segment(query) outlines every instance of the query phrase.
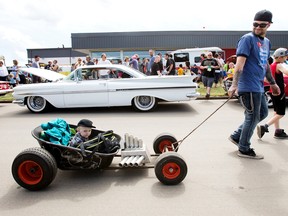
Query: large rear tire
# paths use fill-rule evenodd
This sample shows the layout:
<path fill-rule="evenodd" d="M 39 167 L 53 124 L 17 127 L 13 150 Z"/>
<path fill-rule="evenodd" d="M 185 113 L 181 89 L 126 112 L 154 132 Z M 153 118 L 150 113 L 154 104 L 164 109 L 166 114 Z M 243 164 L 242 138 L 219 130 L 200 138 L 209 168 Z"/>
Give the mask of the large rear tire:
<path fill-rule="evenodd" d="M 158 157 L 155 163 L 155 167 L 154 169 L 156 176 L 160 182 L 161 182 L 166 185 L 176 185 L 182 182 L 186 176 L 187 174 L 187 166 L 185 161 L 184 160 L 178 153 L 174 152 L 165 152 Z"/>
<path fill-rule="evenodd" d="M 13 177 L 18 184 L 24 188 L 29 190 L 34 191 L 40 190 L 48 186 L 54 179 L 57 173 L 57 164 L 55 159 L 47 150 L 37 147 L 35 148 L 30 148 L 23 151 L 17 155 L 13 162 L 12 167 L 12 173 Z"/>

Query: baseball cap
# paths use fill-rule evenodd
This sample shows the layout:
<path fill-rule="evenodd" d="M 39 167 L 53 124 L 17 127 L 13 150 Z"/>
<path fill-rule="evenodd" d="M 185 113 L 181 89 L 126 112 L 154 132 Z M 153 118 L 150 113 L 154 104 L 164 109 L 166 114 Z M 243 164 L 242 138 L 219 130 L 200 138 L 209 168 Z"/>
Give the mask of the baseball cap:
<path fill-rule="evenodd" d="M 267 10 L 262 10 L 260 11 L 255 14 L 254 21 L 265 21 L 270 23 L 274 23 L 272 21 L 272 16 L 273 16 L 271 12 Z"/>
<path fill-rule="evenodd" d="M 277 49 L 276 49 L 273 55 L 275 58 L 280 57 L 287 56 L 288 54 L 288 52 L 286 48 L 279 48 Z"/>
<path fill-rule="evenodd" d="M 95 126 L 93 126 L 93 122 L 87 119 L 82 119 L 78 122 L 77 127 L 80 126 L 82 126 L 91 128 L 95 128 Z"/>

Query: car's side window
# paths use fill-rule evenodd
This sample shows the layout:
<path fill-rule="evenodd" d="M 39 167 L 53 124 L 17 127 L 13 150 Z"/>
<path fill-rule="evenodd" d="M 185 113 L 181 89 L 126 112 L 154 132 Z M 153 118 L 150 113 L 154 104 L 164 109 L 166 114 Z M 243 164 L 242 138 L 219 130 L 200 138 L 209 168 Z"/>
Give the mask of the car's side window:
<path fill-rule="evenodd" d="M 122 77 L 123 78 L 133 78 L 131 75 L 125 72 L 123 72 Z"/>
<path fill-rule="evenodd" d="M 81 81 L 88 80 L 107 79 L 129 78 L 133 78 L 133 76 L 126 72 L 122 70 L 115 69 L 101 68 L 79 68 L 75 71 L 75 75 L 76 77 L 73 76 L 71 76 L 71 80 L 76 80 L 76 78 L 77 77 L 77 80 Z"/>
<path fill-rule="evenodd" d="M 71 80 L 76 80 L 76 79 L 80 81 L 82 80 L 82 69 L 80 68 L 76 70 L 73 74 L 73 76 L 71 76 Z"/>
<path fill-rule="evenodd" d="M 85 69 L 84 74 L 82 71 L 82 76 L 83 76 L 85 80 L 94 80 L 98 79 L 98 73 L 99 71 L 95 68 L 87 68 L 89 69 Z"/>

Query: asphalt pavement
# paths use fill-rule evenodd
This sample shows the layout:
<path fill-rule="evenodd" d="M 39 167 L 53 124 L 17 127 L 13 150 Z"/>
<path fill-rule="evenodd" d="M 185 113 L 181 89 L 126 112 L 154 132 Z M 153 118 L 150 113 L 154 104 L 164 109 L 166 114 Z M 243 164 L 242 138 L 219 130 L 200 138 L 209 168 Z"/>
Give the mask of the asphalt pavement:
<path fill-rule="evenodd" d="M 208 215 L 281 216 L 288 216 L 288 140 L 277 140 L 273 138 L 273 128 L 260 140 L 255 133 L 252 138 L 252 146 L 256 152 L 264 155 L 264 160 L 254 160 L 237 157 L 237 147 L 226 139 L 230 134 L 243 120 L 243 110 L 237 100 L 231 100 L 220 109 L 186 139 L 181 145 L 178 152 L 186 161 L 188 168 L 188 173 L 183 182 L 175 186 L 166 186 L 160 183 L 156 177 L 153 169 L 127 169 L 96 171 L 63 171 L 59 170 L 55 179 L 46 190 L 35 192 L 30 192 L 20 187 L 14 180 L 11 173 L 11 164 L 18 153 L 29 147 L 37 147 L 38 143 L 31 135 L 31 130 L 43 123 L 59 117 L 74 125 L 82 118 L 89 118 L 98 129 L 105 130 L 113 129 L 117 134 L 123 136 L 126 132 L 143 140 L 152 154 L 153 152 L 153 140 L 159 133 L 166 132 L 174 134 L 178 139 L 182 139 L 227 100 L 195 100 L 187 102 L 160 104 L 154 112 L 144 113 L 134 112 L 130 107 L 110 108 L 68 109 L 57 109 L 50 113 L 38 114 L 31 114 L 27 108 L 12 104 L 4 103 L 0 104 L 1 157 L 0 216 L 81 215 L 163 215 L 167 216 L 194 215 Z M 288 118 L 284 117 L 280 124 L 284 127 L 288 125 Z M 269 117 L 273 116 L 273 110 L 269 110 Z"/>

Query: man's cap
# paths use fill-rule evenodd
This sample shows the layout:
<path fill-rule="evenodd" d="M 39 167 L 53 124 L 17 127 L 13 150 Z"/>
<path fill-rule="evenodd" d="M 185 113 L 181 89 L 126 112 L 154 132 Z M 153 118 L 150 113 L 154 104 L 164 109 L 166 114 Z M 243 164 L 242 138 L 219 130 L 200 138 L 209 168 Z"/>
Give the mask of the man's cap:
<path fill-rule="evenodd" d="M 82 126 L 91 128 L 95 128 L 95 126 L 93 126 L 93 122 L 87 119 L 82 119 L 78 122 L 77 127 L 80 126 Z"/>
<path fill-rule="evenodd" d="M 288 56 L 288 52 L 286 48 L 280 48 L 276 49 L 273 55 L 275 58 L 279 57 Z"/>
<path fill-rule="evenodd" d="M 260 11 L 255 14 L 254 21 L 265 21 L 270 23 L 274 23 L 272 21 L 272 16 L 273 16 L 271 12 L 267 10 L 262 10 Z"/>

